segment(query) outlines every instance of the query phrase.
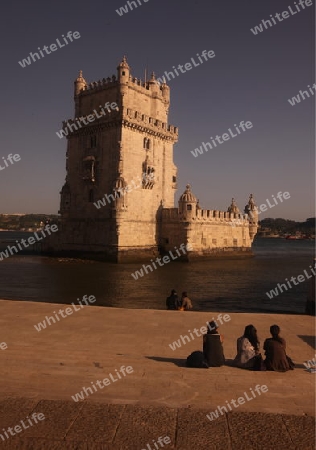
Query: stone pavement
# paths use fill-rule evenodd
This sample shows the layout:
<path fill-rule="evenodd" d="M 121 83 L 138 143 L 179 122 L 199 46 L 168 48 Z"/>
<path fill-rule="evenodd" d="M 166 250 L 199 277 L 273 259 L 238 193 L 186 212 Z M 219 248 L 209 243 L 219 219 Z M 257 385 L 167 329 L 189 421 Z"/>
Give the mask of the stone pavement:
<path fill-rule="evenodd" d="M 10 427 L 17 426 L 29 413 L 36 412 L 45 414 L 45 420 L 3 441 L 0 436 L 0 448 L 13 449 L 72 449 L 155 450 L 159 448 L 188 450 L 219 449 L 265 449 L 314 449 L 315 375 L 306 371 L 303 363 L 315 357 L 314 318 L 308 316 L 230 313 L 230 320 L 223 323 L 220 330 L 225 336 L 224 347 L 228 365 L 210 369 L 190 369 L 185 367 L 186 357 L 194 350 L 201 349 L 203 338 L 190 334 L 195 328 L 200 329 L 208 321 L 217 317 L 218 313 L 160 311 L 154 310 L 131 310 L 88 306 L 38 332 L 33 326 L 67 305 L 28 302 L 0 301 L 0 342 L 6 342 L 7 348 L 0 351 L 1 364 L 0 379 L 0 435 Z M 275 323 L 279 325 L 286 340 L 288 352 L 297 365 L 297 369 L 284 373 L 246 371 L 228 366 L 235 354 L 236 340 L 242 333 L 245 325 L 252 323 L 257 327 L 261 341 L 268 337 L 269 326 Z M 210 422 L 205 415 L 251 391 L 257 385 L 266 385 L 269 391 Z M 91 387 L 96 382 L 116 375 L 122 366 L 132 366 L 133 372 L 100 389 Z M 71 399 L 85 387 L 92 390 L 78 403 Z M 157 442 L 158 437 L 170 436 L 171 444 L 161 447 Z M 169 345 L 179 339 L 180 347 L 172 350 Z M 189 337 L 191 342 L 182 341 L 180 335 Z"/>
<path fill-rule="evenodd" d="M 31 417 L 32 412 L 44 413 L 45 419 L 14 436 L 10 437 L 0 444 L 0 449 L 16 450 L 155 450 L 159 448 L 185 450 L 274 450 L 314 450 L 314 418 L 310 416 L 298 416 L 279 414 L 251 413 L 225 413 L 211 423 L 206 417 L 208 410 L 191 408 L 143 407 L 139 405 L 123 405 L 91 403 L 86 402 L 78 403 L 70 401 L 54 401 L 42 400 L 38 402 L 30 399 L 7 399 L 0 402 L 0 414 L 1 428 L 15 427 L 27 416 Z M 171 442 L 162 446 L 157 443 L 159 437 L 169 437 Z"/>

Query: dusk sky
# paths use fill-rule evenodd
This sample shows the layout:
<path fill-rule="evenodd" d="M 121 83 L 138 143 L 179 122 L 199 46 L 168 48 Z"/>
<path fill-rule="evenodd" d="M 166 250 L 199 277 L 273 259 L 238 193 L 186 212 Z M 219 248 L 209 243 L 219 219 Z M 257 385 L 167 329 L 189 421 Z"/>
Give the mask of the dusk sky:
<path fill-rule="evenodd" d="M 1 140 L 0 167 L 8 154 L 19 154 L 22 159 L 0 170 L 1 201 L 0 213 L 58 213 L 60 197 L 59 193 L 65 180 L 66 140 L 57 138 L 56 132 L 61 129 L 62 121 L 74 117 L 73 83 L 80 69 L 88 83 L 114 75 L 122 56 L 126 54 L 133 76 L 144 79 L 145 68 L 159 77 L 166 71 L 189 62 L 204 50 L 215 52 L 215 57 L 168 81 L 171 91 L 170 124 L 179 127 L 179 141 L 174 148 L 174 161 L 178 168 L 178 187 L 176 202 L 188 182 L 203 208 L 227 210 L 233 196 L 242 211 L 252 192 L 258 205 L 270 201 L 279 191 L 291 193 L 289 199 L 260 215 L 260 219 L 267 217 L 280 217 L 301 221 L 314 216 L 315 132 L 315 94 L 293 106 L 287 101 L 315 83 L 315 5 L 297 11 L 292 0 L 222 1 L 138 0 L 138 7 L 120 16 L 116 10 L 125 5 L 127 0 L 97 1 L 13 1 L 3 3 L 1 32 L 2 51 Z M 241 122 L 252 121 L 252 128 L 197 157 L 190 152 L 217 135 L 225 133 Z M 60 40 L 69 31 L 81 33 L 79 38 L 23 68 L 18 62 L 35 52 Z M 283 20 L 255 35 L 249 30 L 277 13 L 289 10 L 289 6 L 297 12 Z"/>

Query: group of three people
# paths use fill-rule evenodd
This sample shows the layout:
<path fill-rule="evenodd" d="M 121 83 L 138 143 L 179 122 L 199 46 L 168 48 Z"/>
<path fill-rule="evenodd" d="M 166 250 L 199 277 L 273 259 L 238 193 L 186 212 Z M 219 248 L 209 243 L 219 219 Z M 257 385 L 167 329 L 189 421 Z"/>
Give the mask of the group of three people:
<path fill-rule="evenodd" d="M 183 292 L 181 298 L 179 298 L 177 292 L 173 289 L 170 296 L 166 298 L 166 306 L 168 310 L 188 310 L 193 308 L 192 303 L 187 294 L 187 292 Z"/>
<path fill-rule="evenodd" d="M 260 343 L 257 334 L 256 328 L 252 325 L 246 325 L 243 336 L 237 339 L 237 354 L 232 364 L 237 367 L 253 370 L 266 370 L 282 372 L 293 370 L 295 366 L 291 358 L 286 355 L 286 343 L 284 339 L 280 337 L 280 328 L 277 324 L 270 327 L 270 333 L 272 337 L 265 340 L 263 348 L 265 352 L 265 360 L 263 360 L 260 350 Z M 225 364 L 225 359 L 223 349 L 223 337 L 219 334 L 217 325 L 215 321 L 209 322 L 208 331 L 203 337 L 203 354 L 206 362 L 209 367 L 217 367 Z"/>

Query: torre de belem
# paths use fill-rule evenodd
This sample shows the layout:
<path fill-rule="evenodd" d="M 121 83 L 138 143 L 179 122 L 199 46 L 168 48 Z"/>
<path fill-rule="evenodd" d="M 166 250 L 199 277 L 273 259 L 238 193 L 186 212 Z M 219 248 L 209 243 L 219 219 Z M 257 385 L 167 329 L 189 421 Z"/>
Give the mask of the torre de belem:
<path fill-rule="evenodd" d="M 150 79 L 144 82 L 132 76 L 125 56 L 117 68 L 117 75 L 88 84 L 80 73 L 74 84 L 75 118 L 62 123 L 67 141 L 66 164 L 66 180 L 61 192 L 59 231 L 53 234 L 44 251 L 50 254 L 96 258 L 118 262 L 146 261 L 186 244 L 188 251 L 182 258 L 187 259 L 252 254 L 251 246 L 258 227 L 258 212 L 252 194 L 242 215 L 233 199 L 227 211 L 207 210 L 201 208 L 189 184 L 179 199 L 178 208 L 173 204 L 177 186 L 177 168 L 173 161 L 173 147 L 178 139 L 178 128 L 167 123 L 170 103 L 170 89 L 166 83 L 159 83 L 153 73 Z"/>

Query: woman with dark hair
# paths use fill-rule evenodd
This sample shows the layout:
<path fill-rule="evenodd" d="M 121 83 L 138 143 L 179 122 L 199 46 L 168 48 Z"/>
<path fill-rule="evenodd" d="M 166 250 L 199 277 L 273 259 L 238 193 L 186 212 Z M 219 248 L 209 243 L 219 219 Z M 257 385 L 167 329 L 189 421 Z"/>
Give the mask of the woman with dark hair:
<path fill-rule="evenodd" d="M 243 336 L 237 339 L 237 354 L 233 362 L 234 365 L 240 368 L 251 369 L 256 370 L 260 370 L 262 358 L 259 350 L 260 348 L 260 343 L 257 336 L 257 332 L 256 328 L 252 325 L 246 325 Z"/>
<path fill-rule="evenodd" d="M 225 359 L 224 355 L 222 341 L 223 343 L 223 337 L 219 334 L 218 329 L 218 324 L 214 321 L 210 321 L 208 324 L 208 329 L 207 334 L 203 335 L 203 353 L 209 367 L 219 367 L 225 364 Z"/>
<path fill-rule="evenodd" d="M 272 325 L 270 328 L 270 333 L 272 337 L 265 340 L 264 347 L 266 358 L 264 362 L 267 370 L 273 371 L 284 372 L 289 370 L 293 370 L 295 366 L 292 360 L 286 354 L 286 343 L 284 339 L 279 336 L 280 332 L 280 327 L 277 325 Z"/>

